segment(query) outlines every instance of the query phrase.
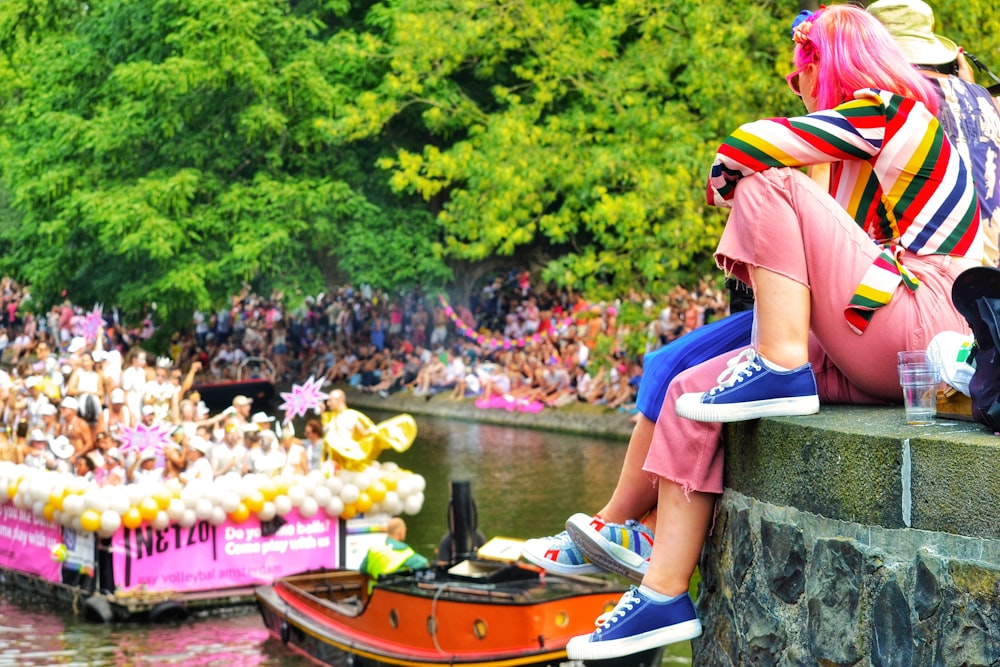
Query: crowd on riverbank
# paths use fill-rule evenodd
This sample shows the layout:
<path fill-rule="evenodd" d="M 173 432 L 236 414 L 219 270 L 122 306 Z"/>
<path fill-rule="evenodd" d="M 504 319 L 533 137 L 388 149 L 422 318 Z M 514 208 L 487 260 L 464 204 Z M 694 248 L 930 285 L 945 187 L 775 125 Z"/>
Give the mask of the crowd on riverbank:
<path fill-rule="evenodd" d="M 467 304 L 452 306 L 444 298 L 429 299 L 419 288 L 395 295 L 347 285 L 302 300 L 293 307 L 281 293 L 259 295 L 245 285 L 219 311 L 193 313 L 190 329 L 174 333 L 165 352 L 154 357 L 148 343 L 155 331 L 154 314 L 126 324 L 117 309 L 87 311 L 67 300 L 43 313 L 33 312 L 29 292 L 7 278 L 0 282 L 0 347 L 6 371 L 0 377 L 5 439 L 3 457 L 27 457 L 31 464 L 77 468 L 80 474 L 104 475 L 106 465 L 125 481 L 143 467 L 121 455 L 116 429 L 167 424 L 166 432 L 182 429 L 193 444 L 171 468 L 162 454 L 156 458 L 167 474 L 181 475 L 201 455 L 208 461 L 228 438 L 248 451 L 244 429 L 232 426 L 233 414 L 211 416 L 198 412 L 198 397 L 189 393 L 196 381 L 233 378 L 245 360 L 261 356 L 272 363 L 275 383 L 285 386 L 315 378 L 329 385 L 343 384 L 381 397 L 398 391 L 440 400 L 474 400 L 477 407 L 534 411 L 580 401 L 631 412 L 642 371 L 642 355 L 629 355 L 620 343 L 629 332 L 617 319 L 623 302 L 589 302 L 579 294 L 533 287 L 526 272 L 516 271 L 492 280 Z M 629 295 L 648 317 L 643 330 L 648 352 L 728 311 L 726 294 L 702 284 L 694 293 L 679 287 L 661 299 Z M 34 457 L 35 436 L 46 442 L 46 456 Z M 275 417 L 260 413 L 253 429 L 275 422 Z M 269 443 L 270 451 L 281 453 L 275 442 Z M 310 437 L 322 439 L 322 427 Z"/>

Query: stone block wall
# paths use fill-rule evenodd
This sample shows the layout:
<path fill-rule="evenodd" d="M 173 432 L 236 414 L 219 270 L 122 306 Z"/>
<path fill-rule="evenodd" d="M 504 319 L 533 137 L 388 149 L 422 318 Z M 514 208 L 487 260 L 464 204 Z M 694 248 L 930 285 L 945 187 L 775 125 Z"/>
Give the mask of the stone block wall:
<path fill-rule="evenodd" d="M 705 630 L 702 637 L 692 642 L 693 664 L 715 667 L 753 665 L 807 666 L 1000 666 L 1000 525 L 990 520 L 1000 508 L 1000 499 L 992 491 L 1000 469 L 996 438 L 972 426 L 926 432 L 901 431 L 894 411 L 824 408 L 823 417 L 753 422 L 727 428 L 727 489 L 719 504 L 717 520 L 702 557 L 698 609 Z M 951 452 L 957 462 L 941 465 Z"/>

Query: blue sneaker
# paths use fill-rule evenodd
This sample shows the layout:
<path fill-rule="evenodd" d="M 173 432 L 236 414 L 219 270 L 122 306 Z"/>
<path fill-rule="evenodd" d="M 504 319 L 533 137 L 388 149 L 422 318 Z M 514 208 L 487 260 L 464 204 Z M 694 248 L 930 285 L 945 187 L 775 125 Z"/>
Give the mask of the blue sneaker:
<path fill-rule="evenodd" d="M 789 371 L 777 371 L 767 366 L 753 348 L 744 351 L 729 361 L 729 368 L 718 377 L 719 385 L 703 393 L 686 393 L 679 397 L 675 405 L 676 414 L 681 417 L 703 422 L 734 422 L 773 416 L 797 416 L 813 414 L 819 412 L 819 400 L 815 378 L 810 363 Z"/>
<path fill-rule="evenodd" d="M 593 563 L 604 570 L 627 577 L 636 584 L 640 583 L 648 568 L 648 560 L 652 552 L 654 539 L 652 531 L 638 521 L 628 520 L 624 525 L 605 521 L 599 517 L 578 513 L 569 518 L 566 524 L 566 529 L 581 552 Z"/>
<path fill-rule="evenodd" d="M 573 637 L 567 644 L 567 657 L 571 660 L 602 660 L 622 657 L 697 637 L 702 634 L 702 627 L 689 594 L 685 594 L 666 602 L 657 602 L 646 597 L 641 589 L 634 586 L 625 593 L 601 626 L 591 634 Z"/>
<path fill-rule="evenodd" d="M 549 572 L 572 575 L 593 574 L 603 572 L 600 568 L 589 561 L 575 544 L 567 532 L 564 531 L 555 536 L 531 539 L 526 541 L 522 549 L 521 556 L 529 562 Z"/>

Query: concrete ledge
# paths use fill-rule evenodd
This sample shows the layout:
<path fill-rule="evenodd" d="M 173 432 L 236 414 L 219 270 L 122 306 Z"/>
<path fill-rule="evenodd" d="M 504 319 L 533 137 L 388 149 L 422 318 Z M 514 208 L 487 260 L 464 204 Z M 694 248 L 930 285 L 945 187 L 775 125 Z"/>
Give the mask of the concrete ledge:
<path fill-rule="evenodd" d="M 788 506 L 832 519 L 887 528 L 915 528 L 973 537 L 1000 538 L 1000 439 L 976 423 L 945 420 L 930 426 L 909 426 L 904 423 L 901 407 L 824 406 L 816 416 L 766 419 L 727 425 L 724 431 L 726 451 L 726 487 L 757 500 L 779 506 Z"/>

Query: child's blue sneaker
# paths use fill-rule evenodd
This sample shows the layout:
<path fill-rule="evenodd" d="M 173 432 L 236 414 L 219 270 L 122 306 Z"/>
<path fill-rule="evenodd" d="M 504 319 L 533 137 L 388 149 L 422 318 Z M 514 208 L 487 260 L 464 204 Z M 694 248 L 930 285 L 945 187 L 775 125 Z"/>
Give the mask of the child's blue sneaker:
<path fill-rule="evenodd" d="M 601 569 L 589 561 L 575 544 L 567 532 L 563 531 L 557 535 L 549 537 L 537 538 L 527 540 L 523 546 L 521 556 L 529 562 L 549 572 L 574 575 L 600 573 Z"/>
<path fill-rule="evenodd" d="M 653 549 L 654 537 L 652 531 L 638 521 L 628 520 L 624 525 L 605 521 L 599 517 L 578 513 L 567 519 L 566 529 L 581 552 L 593 563 L 604 570 L 627 577 L 635 583 L 640 583 L 648 567 L 648 561 Z"/>
<path fill-rule="evenodd" d="M 719 376 L 717 386 L 703 393 L 686 393 L 678 398 L 675 405 L 676 414 L 681 417 L 703 422 L 730 422 L 777 416 L 797 416 L 813 414 L 819 411 L 819 399 L 815 378 L 810 364 L 806 363 L 790 371 L 779 371 L 767 366 L 753 348 L 744 351 L 729 361 L 729 368 Z"/>
<path fill-rule="evenodd" d="M 697 637 L 702 634 L 702 627 L 689 594 L 685 594 L 665 602 L 656 602 L 646 596 L 641 588 L 632 587 L 622 597 L 614 609 L 606 617 L 602 625 L 591 634 L 573 637 L 567 644 L 567 657 L 571 660 L 602 660 L 622 657 Z"/>

